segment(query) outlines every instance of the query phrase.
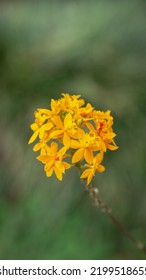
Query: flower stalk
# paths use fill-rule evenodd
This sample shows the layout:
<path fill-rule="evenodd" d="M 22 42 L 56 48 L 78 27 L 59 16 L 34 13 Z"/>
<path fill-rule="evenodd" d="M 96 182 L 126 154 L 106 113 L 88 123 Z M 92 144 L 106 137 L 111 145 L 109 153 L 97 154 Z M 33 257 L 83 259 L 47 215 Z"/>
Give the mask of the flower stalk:
<path fill-rule="evenodd" d="M 86 190 L 88 191 L 91 198 L 94 202 L 95 206 L 101 210 L 101 212 L 105 213 L 119 229 L 128 239 L 132 241 L 132 242 L 138 249 L 142 251 L 146 254 L 146 248 L 144 244 L 131 235 L 127 228 L 123 225 L 117 217 L 116 217 L 111 208 L 109 208 L 105 202 L 102 199 L 99 194 L 99 193 L 98 189 L 93 187 L 91 183 L 90 184 L 89 186 L 86 186 Z M 86 183 L 82 181 L 84 184 Z"/>

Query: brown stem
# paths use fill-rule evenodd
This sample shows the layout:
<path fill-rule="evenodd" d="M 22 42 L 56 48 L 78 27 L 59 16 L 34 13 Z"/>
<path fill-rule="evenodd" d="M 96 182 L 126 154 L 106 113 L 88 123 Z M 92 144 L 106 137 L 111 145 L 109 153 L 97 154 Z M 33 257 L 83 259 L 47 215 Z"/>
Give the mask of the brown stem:
<path fill-rule="evenodd" d="M 140 241 L 136 239 L 131 235 L 127 229 L 119 220 L 114 214 L 111 208 L 110 208 L 103 202 L 98 193 L 98 189 L 92 187 L 91 183 L 88 187 L 86 185 L 86 188 L 89 192 L 91 198 L 94 200 L 96 207 L 100 208 L 100 210 L 108 215 L 109 217 L 121 231 L 122 232 L 134 243 L 137 248 L 145 253 L 146 253 L 146 248 L 144 244 Z"/>

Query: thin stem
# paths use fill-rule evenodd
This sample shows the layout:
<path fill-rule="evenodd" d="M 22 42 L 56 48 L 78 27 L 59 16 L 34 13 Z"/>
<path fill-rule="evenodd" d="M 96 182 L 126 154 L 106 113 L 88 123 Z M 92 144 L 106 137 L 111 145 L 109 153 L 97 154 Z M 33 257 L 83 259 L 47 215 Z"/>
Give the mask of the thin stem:
<path fill-rule="evenodd" d="M 95 204 L 96 207 L 100 208 L 100 210 L 104 213 L 106 213 L 109 217 L 121 231 L 124 234 L 134 243 L 137 248 L 145 253 L 146 253 L 146 248 L 144 244 L 140 241 L 136 239 L 130 234 L 128 230 L 119 220 L 114 214 L 111 208 L 110 208 L 104 203 L 99 195 L 98 190 L 97 188 L 92 187 L 92 184 L 88 185 L 90 186 L 86 186 L 86 188 L 89 192 L 90 196 L 93 200 Z M 85 184 L 84 180 L 83 183 Z"/>
<path fill-rule="evenodd" d="M 82 179 L 81 180 L 84 185 L 85 185 L 86 189 L 89 193 L 90 197 L 92 198 L 94 202 L 96 207 L 101 209 L 100 210 L 104 213 L 106 213 L 109 217 L 119 229 L 122 233 L 128 237 L 128 239 L 132 241 L 133 243 L 137 248 L 145 253 L 146 253 L 146 248 L 144 244 L 140 241 L 135 238 L 130 234 L 128 230 L 120 221 L 115 215 L 112 210 L 112 209 L 107 206 L 104 202 L 99 195 L 99 193 L 98 189 L 93 187 L 91 183 L 87 186 L 86 184 L 86 180 Z M 79 162 L 76 166 L 78 168 L 79 172 L 80 175 L 81 173 L 81 166 Z"/>

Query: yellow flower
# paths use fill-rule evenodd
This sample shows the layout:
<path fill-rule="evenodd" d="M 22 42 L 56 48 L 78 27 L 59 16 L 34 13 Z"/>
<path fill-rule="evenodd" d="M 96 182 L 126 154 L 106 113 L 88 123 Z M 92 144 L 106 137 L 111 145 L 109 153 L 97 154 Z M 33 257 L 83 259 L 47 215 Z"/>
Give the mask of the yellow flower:
<path fill-rule="evenodd" d="M 96 135 L 101 144 L 101 151 L 102 151 L 106 152 L 107 148 L 110 150 L 114 150 L 118 149 L 118 147 L 115 143 L 113 139 L 116 135 L 113 131 L 112 128 L 113 122 L 113 118 L 114 117 L 110 116 L 110 111 L 105 112 L 97 111 L 95 111 L 94 109 L 93 114 L 94 125 L 89 122 L 86 122 L 86 125 L 90 131 L 92 133 Z"/>
<path fill-rule="evenodd" d="M 55 116 L 53 121 L 56 126 L 56 130 L 53 131 L 50 135 L 50 137 L 55 139 L 62 138 L 63 143 L 66 148 L 69 148 L 70 146 L 70 141 L 71 137 L 79 137 L 79 136 L 82 132 L 83 131 L 79 128 L 77 126 L 73 119 L 72 115 L 69 113 L 68 112 L 64 118 L 64 120 L 63 122 L 60 116 Z"/>
<path fill-rule="evenodd" d="M 50 104 L 51 110 L 47 109 L 39 109 L 39 110 L 42 114 L 46 115 L 46 118 L 51 119 L 55 116 L 57 116 L 60 112 L 61 110 L 60 101 L 58 100 L 51 99 L 51 103 Z"/>
<path fill-rule="evenodd" d="M 76 110 L 78 110 L 78 108 L 82 107 L 85 103 L 86 102 L 82 99 L 80 99 L 80 95 L 69 95 L 68 93 L 64 93 L 62 94 L 63 98 L 60 99 L 60 104 L 62 108 L 62 110 L 68 112 L 72 113 L 76 113 Z"/>
<path fill-rule="evenodd" d="M 93 177 L 94 175 L 95 177 L 95 172 L 97 171 L 101 173 L 102 172 L 106 169 L 105 168 L 104 166 L 100 164 L 102 162 L 103 158 L 103 153 L 100 153 L 96 155 L 93 159 L 93 161 L 91 165 L 88 165 L 88 167 L 90 167 L 85 170 L 84 171 L 81 175 L 80 178 L 84 179 L 87 178 L 87 185 L 89 185 Z"/>
<path fill-rule="evenodd" d="M 45 131 L 49 131 L 53 126 L 53 123 L 49 121 L 50 122 L 46 123 L 45 122 L 47 118 L 46 115 L 42 114 L 39 110 L 36 112 L 35 113 L 35 122 L 30 126 L 31 128 L 34 132 L 30 139 L 29 140 L 28 144 L 29 144 L 35 141 L 38 136 L 39 136 L 40 139 L 42 139 L 44 135 Z"/>
<path fill-rule="evenodd" d="M 92 114 L 93 109 L 94 109 L 89 102 L 86 106 L 87 107 L 84 107 L 80 108 L 79 113 L 82 117 L 85 117 L 83 119 L 86 121 L 88 118 L 93 119 Z"/>
<path fill-rule="evenodd" d="M 37 157 L 38 160 L 45 164 L 44 170 L 46 171 L 46 175 L 49 177 L 55 172 L 56 175 L 59 180 L 62 180 L 62 174 L 65 173 L 65 170 L 70 168 L 71 166 L 72 165 L 64 161 L 62 161 L 65 156 L 66 150 L 65 146 L 64 148 L 63 146 L 59 151 L 58 148 L 58 144 L 54 142 L 52 142 L 50 147 L 48 147 L 48 150 L 46 155 L 41 155 Z"/>
<path fill-rule="evenodd" d="M 99 150 L 100 145 L 97 142 L 95 136 L 93 136 L 87 133 L 83 132 L 82 139 L 81 137 L 78 141 L 76 140 L 71 140 L 71 145 L 70 145 L 72 149 L 78 149 L 73 155 L 72 159 L 72 163 L 75 163 L 80 161 L 84 158 L 89 164 L 91 164 L 93 160 L 93 151 L 95 151 Z"/>
<path fill-rule="evenodd" d="M 40 139 L 39 143 L 38 143 L 33 147 L 33 151 L 35 152 L 40 150 L 40 153 L 41 155 L 46 154 L 46 153 L 48 149 L 48 144 L 47 143 L 50 139 L 49 135 L 46 131 L 42 139 Z"/>

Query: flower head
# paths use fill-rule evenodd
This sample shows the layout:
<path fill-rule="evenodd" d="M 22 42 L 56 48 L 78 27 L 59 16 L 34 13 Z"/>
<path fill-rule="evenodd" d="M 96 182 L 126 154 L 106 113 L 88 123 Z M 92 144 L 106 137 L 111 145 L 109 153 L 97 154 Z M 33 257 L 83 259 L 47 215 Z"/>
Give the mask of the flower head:
<path fill-rule="evenodd" d="M 38 109 L 35 113 L 35 122 L 30 126 L 33 132 L 28 144 L 34 142 L 38 137 L 39 142 L 35 144 L 33 151 L 40 151 L 40 155 L 36 158 L 43 163 L 46 174 L 49 178 L 54 173 L 60 181 L 66 170 L 70 168 L 74 165 L 80 165 L 84 170 L 81 175 L 81 178 L 86 179 L 88 185 L 97 172 L 103 172 L 106 168 L 100 163 L 104 160 L 104 155 L 107 149 L 112 151 L 118 148 L 114 140 L 116 135 L 113 130 L 113 118 L 110 111 L 102 112 L 104 111 L 95 110 L 90 103 L 86 104 L 84 100 L 80 98 L 80 95 L 71 95 L 67 93 L 63 93 L 61 98 L 57 100 L 51 99 L 50 109 Z M 72 164 L 65 160 L 67 157 L 71 158 Z"/>

